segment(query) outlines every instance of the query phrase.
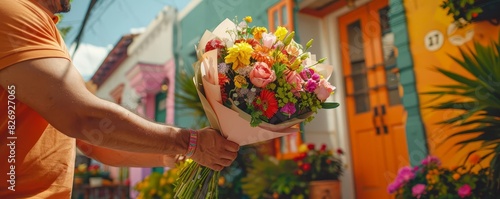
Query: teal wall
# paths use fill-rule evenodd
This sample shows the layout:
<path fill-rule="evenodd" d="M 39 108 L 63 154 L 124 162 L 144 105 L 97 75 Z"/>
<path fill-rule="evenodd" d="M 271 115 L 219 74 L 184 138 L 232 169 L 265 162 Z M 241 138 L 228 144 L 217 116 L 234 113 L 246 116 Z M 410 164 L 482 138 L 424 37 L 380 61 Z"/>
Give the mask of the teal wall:
<path fill-rule="evenodd" d="M 428 153 L 426 134 L 420 111 L 420 105 L 418 97 L 418 92 L 416 88 L 413 59 L 410 49 L 410 43 L 405 10 L 403 0 L 389 0 L 390 8 L 389 15 L 390 21 L 390 25 L 395 35 L 395 44 L 399 53 L 397 59 L 397 66 L 400 72 L 400 82 L 404 89 L 403 104 L 408 116 L 405 129 L 410 161 L 411 165 L 418 165 L 420 162 Z"/>
<path fill-rule="evenodd" d="M 258 2 L 246 0 L 204 0 L 178 23 L 174 30 L 174 43 L 176 67 L 176 72 L 184 70 L 192 73 L 192 64 L 196 61 L 196 57 L 194 53 L 194 47 L 198 42 L 205 30 L 212 30 L 221 22 L 227 18 L 233 20 L 236 16 L 240 22 L 244 16 L 252 16 L 253 20 L 251 25 L 255 25 L 268 27 L 267 9 L 280 0 L 267 0 Z M 176 100 L 175 125 L 181 127 L 191 128 L 195 126 L 193 116 L 191 111 L 180 108 Z M 176 86 L 176 92 L 183 92 Z"/>

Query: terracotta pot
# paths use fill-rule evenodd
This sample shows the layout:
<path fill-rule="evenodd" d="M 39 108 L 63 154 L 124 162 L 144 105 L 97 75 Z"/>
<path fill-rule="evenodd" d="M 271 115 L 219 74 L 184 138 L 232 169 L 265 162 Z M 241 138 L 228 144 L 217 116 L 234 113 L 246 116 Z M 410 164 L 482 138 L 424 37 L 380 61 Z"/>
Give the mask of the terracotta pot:
<path fill-rule="evenodd" d="M 336 180 L 323 180 L 321 181 L 311 181 L 309 184 L 309 198 L 312 199 L 341 199 L 340 181 Z"/>

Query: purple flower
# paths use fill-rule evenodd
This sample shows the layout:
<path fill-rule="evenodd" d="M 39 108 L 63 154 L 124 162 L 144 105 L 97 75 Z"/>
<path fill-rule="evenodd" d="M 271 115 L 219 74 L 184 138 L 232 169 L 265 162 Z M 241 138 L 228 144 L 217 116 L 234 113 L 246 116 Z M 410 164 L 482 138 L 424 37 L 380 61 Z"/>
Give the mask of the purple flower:
<path fill-rule="evenodd" d="M 420 198 L 422 194 L 424 194 L 426 187 L 426 185 L 422 184 L 417 184 L 412 187 L 412 195 L 415 197 Z"/>
<path fill-rule="evenodd" d="M 315 73 L 315 71 L 314 70 L 310 68 L 308 68 L 304 69 L 304 70 L 300 72 L 300 76 L 301 76 L 303 80 L 307 80 L 311 78 Z"/>
<path fill-rule="evenodd" d="M 400 178 L 402 181 L 407 182 L 416 177 L 415 176 L 415 175 L 412 168 L 409 166 L 405 166 L 407 167 L 402 167 L 398 172 L 397 178 Z"/>
<path fill-rule="evenodd" d="M 319 81 L 320 79 L 320 75 L 316 73 L 314 73 L 313 75 L 312 73 L 311 79 L 315 81 Z"/>
<path fill-rule="evenodd" d="M 309 92 L 314 92 L 314 89 L 315 91 L 318 85 L 318 82 L 315 81 L 311 79 L 307 80 L 307 81 L 305 89 Z"/>
<path fill-rule="evenodd" d="M 414 173 L 418 172 L 420 168 L 418 167 L 420 166 L 415 166 L 414 168 L 413 166 L 413 171 Z"/>
<path fill-rule="evenodd" d="M 428 156 L 421 161 L 421 164 L 424 165 L 429 165 L 433 164 L 437 166 L 440 166 L 441 165 L 441 161 L 435 156 L 430 155 Z"/>
<path fill-rule="evenodd" d="M 471 195 L 471 187 L 467 184 L 464 185 L 458 189 L 458 195 L 462 198 L 464 198 L 470 195 Z"/>
<path fill-rule="evenodd" d="M 286 105 L 282 107 L 280 111 L 289 116 L 289 117 L 296 112 L 296 108 L 294 104 L 290 102 L 286 104 L 284 104 Z"/>
<path fill-rule="evenodd" d="M 221 63 L 219 64 L 218 65 L 218 71 L 219 73 L 226 74 L 228 72 L 229 66 L 229 65 L 225 63 Z"/>
<path fill-rule="evenodd" d="M 309 79 L 308 74 L 309 73 L 307 69 L 306 69 L 302 71 L 301 71 L 299 75 L 300 75 L 300 77 L 304 80 L 308 80 Z"/>
<path fill-rule="evenodd" d="M 403 186 L 404 182 L 400 178 L 396 178 L 390 185 L 389 183 L 388 190 L 387 190 L 390 194 L 394 193 Z"/>

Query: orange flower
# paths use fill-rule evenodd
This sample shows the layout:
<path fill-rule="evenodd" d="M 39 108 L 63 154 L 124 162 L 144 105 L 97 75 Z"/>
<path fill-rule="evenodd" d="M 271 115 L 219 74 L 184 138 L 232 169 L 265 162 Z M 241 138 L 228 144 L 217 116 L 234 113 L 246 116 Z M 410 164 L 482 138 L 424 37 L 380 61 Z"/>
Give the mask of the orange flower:
<path fill-rule="evenodd" d="M 225 178 L 222 176 L 220 176 L 218 180 L 218 185 L 221 186 L 225 184 Z"/>
<path fill-rule="evenodd" d="M 274 61 L 269 55 L 269 53 L 270 49 L 262 46 L 260 45 L 256 45 L 254 51 L 251 56 L 251 57 L 259 62 L 263 62 L 267 64 L 268 66 L 272 67 L 273 63 L 274 65 Z"/>
<path fill-rule="evenodd" d="M 454 176 L 452 176 L 454 180 L 458 180 L 460 178 L 460 174 L 456 173 L 454 174 L 452 175 Z"/>
<path fill-rule="evenodd" d="M 481 158 L 480 156 L 474 153 L 475 154 L 470 155 L 469 159 L 469 163 L 473 164 L 474 165 L 479 163 Z"/>

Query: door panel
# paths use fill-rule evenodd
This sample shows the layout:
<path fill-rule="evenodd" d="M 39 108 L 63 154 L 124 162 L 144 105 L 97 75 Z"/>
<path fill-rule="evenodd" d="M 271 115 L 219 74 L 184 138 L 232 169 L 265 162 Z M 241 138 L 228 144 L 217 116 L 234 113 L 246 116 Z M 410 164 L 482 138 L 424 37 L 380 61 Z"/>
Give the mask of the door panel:
<path fill-rule="evenodd" d="M 384 128 L 384 136 L 383 143 L 386 148 L 385 152 L 387 164 L 387 169 L 385 173 L 392 175 L 396 175 L 398 168 L 409 164 L 404 124 L 404 109 L 401 103 L 401 99 L 399 95 L 399 80 L 394 71 L 396 68 L 396 49 L 394 45 L 394 33 L 391 31 L 388 14 L 389 8 L 385 0 L 372 1 L 369 5 L 371 20 L 380 25 L 379 29 L 374 31 L 372 36 L 374 57 L 376 63 L 380 63 L 381 67 L 377 68 L 377 79 L 379 91 L 377 93 L 379 105 L 381 112 L 382 128 Z M 394 179 L 386 179 L 384 184 L 388 184 Z"/>
<path fill-rule="evenodd" d="M 376 118 L 380 113 L 377 106 L 378 100 L 376 87 L 377 87 L 376 71 L 373 67 L 374 64 L 371 34 L 373 28 L 367 29 L 365 27 L 374 26 L 369 24 L 368 6 L 363 6 L 339 18 L 342 55 L 343 71 L 347 95 L 347 102 L 348 122 L 350 131 L 356 192 L 357 198 L 385 198 L 387 197 L 383 174 L 386 170 L 386 164 L 384 158 L 384 148 L 380 128 L 374 128 L 381 122 Z"/>
<path fill-rule="evenodd" d="M 380 198 L 392 198 L 387 192 L 387 186 L 393 179 L 397 173 L 397 169 L 403 165 L 408 164 L 408 156 L 403 118 L 404 110 L 402 106 L 398 88 L 399 80 L 394 71 L 396 67 L 396 50 L 394 46 L 394 36 L 389 26 L 387 0 L 376 0 L 354 10 L 346 15 L 339 17 L 339 26 L 344 80 L 346 87 L 346 102 L 354 172 L 356 193 L 357 198 L 363 199 Z"/>

